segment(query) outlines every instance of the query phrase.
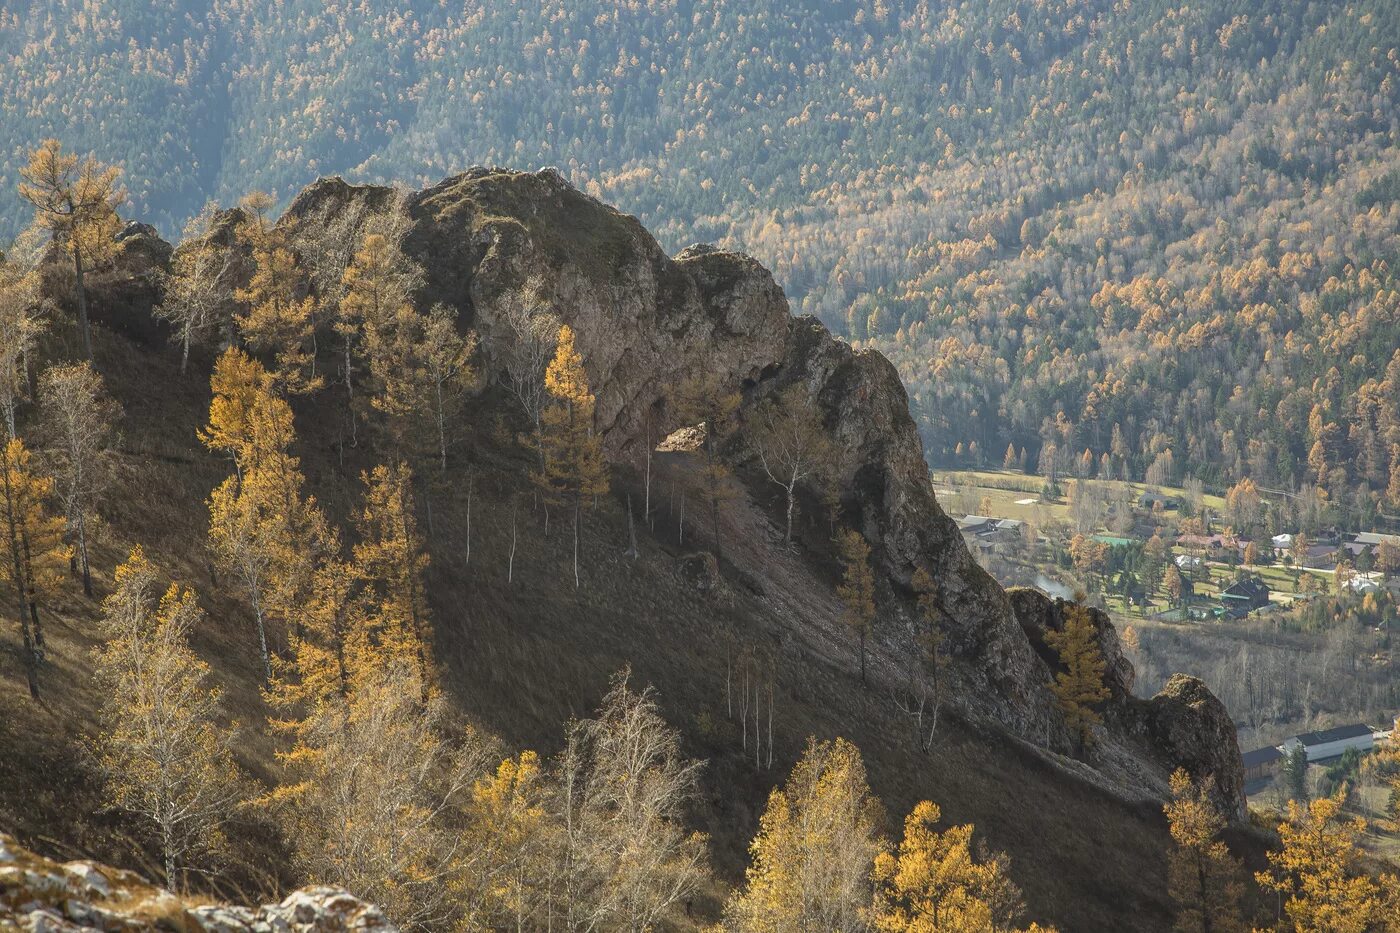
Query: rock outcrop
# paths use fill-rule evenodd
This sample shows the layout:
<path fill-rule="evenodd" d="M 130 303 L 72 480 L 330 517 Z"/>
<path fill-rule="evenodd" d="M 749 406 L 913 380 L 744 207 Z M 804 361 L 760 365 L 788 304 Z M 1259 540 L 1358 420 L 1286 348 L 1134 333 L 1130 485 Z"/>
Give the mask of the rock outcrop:
<path fill-rule="evenodd" d="M 11 838 L 0 833 L 0 930 L 32 931 L 36 933 L 67 933 L 71 931 L 128 931 L 166 929 L 210 933 L 345 933 L 352 931 L 398 932 L 378 908 L 363 902 L 339 888 L 320 886 L 297 890 L 278 903 L 255 908 L 192 903 L 129 872 L 86 861 L 59 863 L 39 856 L 18 846 Z"/>
<path fill-rule="evenodd" d="M 323 179 L 299 195 L 281 222 L 294 242 L 322 252 L 328 230 L 350 237 L 370 211 L 399 211 L 407 229 L 403 247 L 426 271 L 421 303 L 445 302 L 482 338 L 481 363 L 487 382 L 500 382 L 523 319 L 572 325 L 597 396 L 596 423 L 609 457 L 616 463 L 636 463 L 651 426 L 668 424 L 667 408 L 677 384 L 699 373 L 711 374 L 744 393 L 744 411 L 772 393 L 797 385 L 818 405 L 837 451 L 836 475 L 844 519 L 865 533 L 881 566 L 882 605 L 910 605 L 909 578 L 923 566 L 938 580 L 963 711 L 1037 744 L 1068 751 L 1070 740 L 1049 690 L 1055 663 L 1040 635 L 1060 623 L 1062 609 L 1041 593 L 1007 593 L 978 566 L 933 495 L 920 442 L 898 374 L 883 355 L 855 350 L 811 318 L 792 318 L 782 291 L 767 270 L 747 256 L 711 247 L 693 246 L 670 259 L 638 221 L 578 192 L 552 169 L 531 173 L 476 168 L 414 194 Z M 1152 716 L 1110 715 L 1106 744 L 1164 742 L 1163 748 L 1118 749 L 1103 761 L 1186 756 L 1180 764 L 1229 770 L 1239 751 L 1195 691 L 1168 692 L 1150 702 Z M 1132 671 L 1106 618 L 1096 615 L 1116 708 L 1132 707 Z M 740 466 L 749 455 L 740 441 L 726 453 Z M 1128 783 L 1164 787 L 1164 769 L 1156 779 Z M 1224 775 L 1222 792 L 1228 796 L 1236 777 Z"/>
<path fill-rule="evenodd" d="M 1136 700 L 1134 711 L 1149 740 L 1146 744 L 1165 768 L 1183 767 L 1197 780 L 1203 782 L 1222 811 L 1244 817 L 1246 809 L 1242 762 L 1236 739 L 1235 725 L 1223 703 L 1197 678 L 1176 673 L 1158 694 L 1148 701 Z"/>

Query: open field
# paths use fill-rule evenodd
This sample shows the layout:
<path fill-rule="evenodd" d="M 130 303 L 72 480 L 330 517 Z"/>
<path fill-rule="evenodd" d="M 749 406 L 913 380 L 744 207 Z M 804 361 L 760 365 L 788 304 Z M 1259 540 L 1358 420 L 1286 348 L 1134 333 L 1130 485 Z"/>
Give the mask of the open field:
<path fill-rule="evenodd" d="M 981 470 L 934 470 L 933 475 L 935 491 L 943 502 L 950 495 L 956 495 L 963 485 L 970 482 L 980 495 L 992 495 L 995 502 L 1001 497 L 997 493 L 1017 492 L 1022 495 L 1007 496 L 1008 501 L 1033 496 L 1039 498 L 1046 485 L 1046 478 L 1018 471 L 985 469 Z M 1093 482 L 1109 491 L 1109 499 L 1118 498 L 1126 489 L 1134 499 L 1146 492 L 1154 492 L 1169 498 L 1184 499 L 1186 492 L 1181 487 L 1163 486 L 1151 486 L 1145 483 L 1094 479 Z M 1202 504 L 1213 511 L 1225 509 L 1225 497 L 1203 493 Z M 1063 477 L 1060 482 L 1063 490 L 1074 477 Z M 1046 506 L 1065 508 L 1065 502 L 1046 503 Z"/>

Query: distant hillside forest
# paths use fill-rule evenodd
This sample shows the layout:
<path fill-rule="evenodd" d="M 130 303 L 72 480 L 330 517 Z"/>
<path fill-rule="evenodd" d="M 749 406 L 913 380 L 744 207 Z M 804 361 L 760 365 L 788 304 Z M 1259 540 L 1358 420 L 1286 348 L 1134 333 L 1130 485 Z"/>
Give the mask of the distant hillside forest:
<path fill-rule="evenodd" d="M 124 214 L 156 222 L 169 236 L 209 198 L 228 204 L 247 189 L 268 189 L 281 201 L 318 174 L 421 184 L 471 164 L 556 165 L 579 186 L 640 216 L 670 249 L 702 239 L 749 250 L 773 269 L 795 305 L 897 361 L 934 462 L 1012 464 L 1176 483 L 1190 476 L 1222 489 L 1244 477 L 1368 519 L 1400 509 L 1400 296 L 1393 266 L 1400 241 L 1400 7 L 1391 0 L 1344 2 L 1101 0 L 799 2 L 704 0 L 568 3 L 206 0 L 195 2 L 36 0 L 0 11 L 0 235 L 13 235 L 26 215 L 11 194 L 30 145 L 49 136 L 123 166 L 131 194 Z"/>

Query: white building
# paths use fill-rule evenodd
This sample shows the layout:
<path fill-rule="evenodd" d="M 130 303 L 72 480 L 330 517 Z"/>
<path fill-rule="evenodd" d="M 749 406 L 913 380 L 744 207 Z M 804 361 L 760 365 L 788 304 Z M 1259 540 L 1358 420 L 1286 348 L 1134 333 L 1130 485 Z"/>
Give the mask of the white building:
<path fill-rule="evenodd" d="M 1383 582 L 1383 578 L 1381 574 L 1374 572 L 1362 574 L 1356 574 L 1344 584 L 1346 588 L 1357 594 L 1364 594 L 1379 590 Z"/>
<path fill-rule="evenodd" d="M 1312 762 L 1340 757 L 1345 751 L 1353 748 L 1363 752 L 1371 750 L 1374 746 L 1374 734 L 1372 728 L 1364 724 L 1350 724 L 1323 731 L 1306 733 L 1285 740 L 1281 747 L 1287 754 L 1296 746 L 1301 743 L 1307 752 L 1307 761 Z"/>

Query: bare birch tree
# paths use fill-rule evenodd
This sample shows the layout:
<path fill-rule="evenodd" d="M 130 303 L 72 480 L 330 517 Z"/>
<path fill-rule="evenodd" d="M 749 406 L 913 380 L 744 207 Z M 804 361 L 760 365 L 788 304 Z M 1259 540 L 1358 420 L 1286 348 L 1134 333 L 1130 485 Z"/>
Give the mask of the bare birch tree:
<path fill-rule="evenodd" d="M 186 224 L 181 244 L 172 258 L 171 271 L 162 275 L 163 295 L 161 303 L 154 309 L 154 316 L 169 323 L 173 330 L 172 339 L 181 347 L 180 373 L 186 372 L 191 348 L 205 341 L 221 322 L 232 318 L 232 252 L 213 241 L 218 209 L 212 202 Z"/>
<path fill-rule="evenodd" d="M 542 419 L 544 409 L 550 397 L 545 385 L 545 372 L 554 354 L 556 340 L 561 326 L 558 316 L 544 306 L 539 284 L 531 281 L 520 292 L 504 297 L 497 316 L 505 332 L 506 346 L 495 351 L 502 356 L 507 387 L 530 424 L 533 433 L 532 440 L 540 459 L 540 470 L 544 468 L 543 433 Z"/>
<path fill-rule="evenodd" d="M 565 928 L 578 931 L 625 930 L 637 933 L 656 928 L 702 881 L 706 871 L 704 836 L 684 830 L 683 811 L 695 794 L 700 764 L 681 757 L 678 733 L 663 722 L 651 688 L 636 692 L 628 684 L 629 671 L 617 674 L 596 719 L 572 723 L 559 767 L 556 793 L 557 821 L 561 829 L 557 890 L 553 892 Z"/>
<path fill-rule="evenodd" d="M 220 692 L 209 684 L 209 666 L 195 655 L 188 644 L 189 633 L 204 618 L 193 592 L 173 585 L 161 596 L 157 572 L 138 547 L 116 573 L 116 590 L 105 600 L 102 627 L 106 641 L 97 653 L 97 678 L 105 690 L 104 725 L 96 747 L 110 800 L 115 806 L 145 819 L 154 827 L 162 855 L 165 883 L 174 890 L 184 889 L 188 871 L 198 870 L 222 848 L 222 828 L 243 796 L 243 786 L 231 752 L 233 734 L 221 725 Z"/>
<path fill-rule="evenodd" d="M 69 542 L 73 547 L 86 596 L 93 596 L 89 556 L 89 515 L 104 490 L 108 476 L 106 457 L 122 412 L 120 405 L 107 395 L 102 379 L 86 361 L 78 364 L 52 366 L 41 378 L 40 402 L 44 432 L 51 445 L 50 456 L 56 461 L 54 475 L 67 522 Z"/>
<path fill-rule="evenodd" d="M 792 385 L 759 407 L 753 441 L 763 469 L 768 478 L 783 489 L 786 495 L 785 532 L 784 543 L 791 544 L 798 485 L 823 475 L 828 471 L 834 450 L 823 425 L 820 412 L 802 385 Z"/>

